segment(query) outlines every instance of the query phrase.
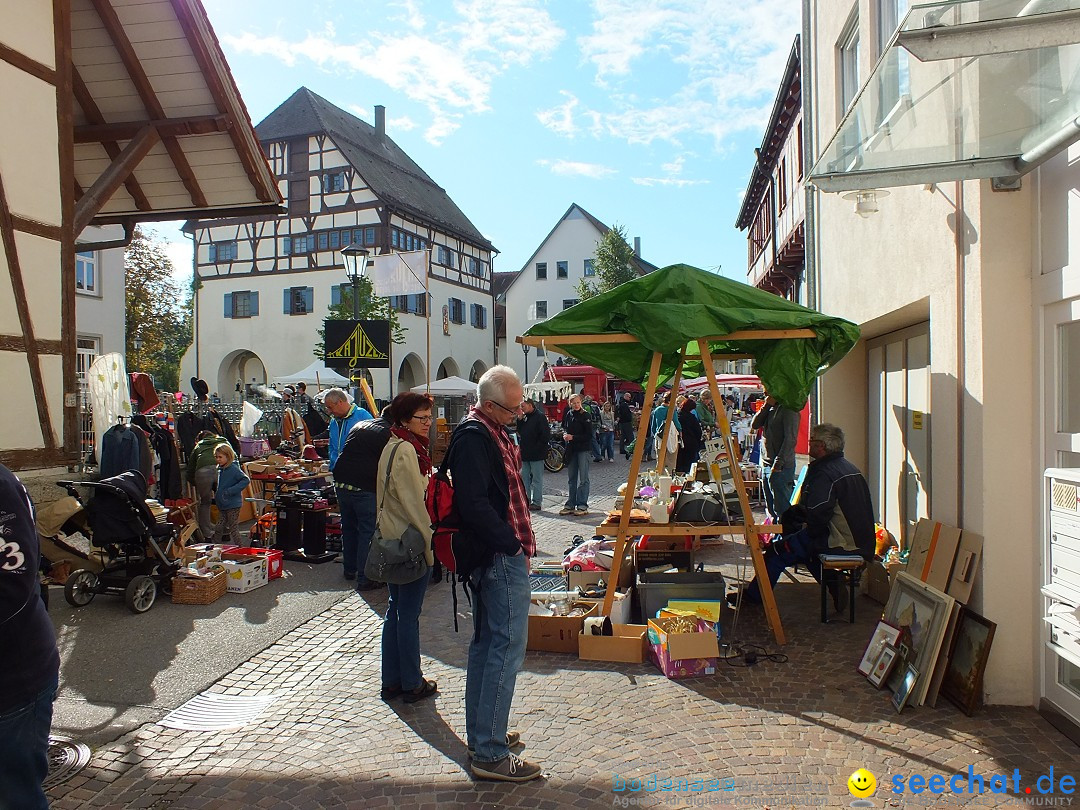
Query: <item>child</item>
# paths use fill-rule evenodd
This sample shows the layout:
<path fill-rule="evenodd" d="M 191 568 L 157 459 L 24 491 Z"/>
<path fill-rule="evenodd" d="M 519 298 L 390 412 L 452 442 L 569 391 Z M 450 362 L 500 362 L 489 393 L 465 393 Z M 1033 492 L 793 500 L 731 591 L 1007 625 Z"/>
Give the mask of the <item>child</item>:
<path fill-rule="evenodd" d="M 225 543 L 225 535 L 228 535 L 228 542 L 234 545 L 240 545 L 241 541 L 237 524 L 242 501 L 242 493 L 250 481 L 237 463 L 234 450 L 228 443 L 224 442 L 214 447 L 214 456 L 218 469 L 218 474 L 215 500 L 220 516 L 214 531 L 213 543 Z"/>

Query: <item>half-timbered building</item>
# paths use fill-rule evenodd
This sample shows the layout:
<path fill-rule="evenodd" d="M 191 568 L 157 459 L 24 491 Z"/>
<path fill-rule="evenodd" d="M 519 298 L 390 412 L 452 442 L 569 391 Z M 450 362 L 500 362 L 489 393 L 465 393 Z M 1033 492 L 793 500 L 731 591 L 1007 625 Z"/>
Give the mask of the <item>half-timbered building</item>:
<path fill-rule="evenodd" d="M 388 299 L 405 331 L 405 342 L 392 347 L 391 368 L 370 371 L 377 397 L 452 375 L 476 379 L 492 364 L 495 355 L 492 286 L 492 245 L 441 188 L 386 133 L 385 107 L 376 106 L 374 127 L 303 87 L 298 90 L 255 127 L 288 209 L 273 217 L 235 217 L 189 224 L 186 229 L 194 235 L 197 285 L 195 341 L 182 366 L 182 377 L 199 376 L 223 396 L 231 396 L 238 381 L 264 383 L 309 366 L 318 342 L 317 332 L 330 307 L 341 302 L 348 285 L 341 249 L 360 244 L 374 256 L 395 251 L 429 250 L 428 298 L 422 293 Z"/>

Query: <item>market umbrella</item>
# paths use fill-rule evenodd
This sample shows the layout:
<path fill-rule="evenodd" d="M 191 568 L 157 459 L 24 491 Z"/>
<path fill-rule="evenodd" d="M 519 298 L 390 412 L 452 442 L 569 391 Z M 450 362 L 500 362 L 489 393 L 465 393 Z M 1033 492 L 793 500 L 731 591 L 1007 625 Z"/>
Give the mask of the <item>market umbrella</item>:
<path fill-rule="evenodd" d="M 731 340 L 720 338 L 707 342 L 713 355 L 736 354 L 755 358 L 757 374 L 767 390 L 789 409 L 800 410 L 805 403 L 816 376 L 839 361 L 858 342 L 859 328 L 853 323 L 815 311 L 750 286 L 688 265 L 678 264 L 658 270 L 582 302 L 528 329 L 527 336 L 550 337 L 549 345 L 564 349 L 574 357 L 624 379 L 646 382 L 653 352 L 661 352 L 660 384 L 672 379 L 682 349 L 689 355 L 697 354 L 697 339 L 747 331 L 813 329 L 815 337 L 781 337 L 767 335 Z M 631 334 L 637 343 L 576 343 L 558 336 L 587 335 L 614 335 Z M 686 361 L 683 376 L 699 376 L 707 373 L 700 359 Z"/>

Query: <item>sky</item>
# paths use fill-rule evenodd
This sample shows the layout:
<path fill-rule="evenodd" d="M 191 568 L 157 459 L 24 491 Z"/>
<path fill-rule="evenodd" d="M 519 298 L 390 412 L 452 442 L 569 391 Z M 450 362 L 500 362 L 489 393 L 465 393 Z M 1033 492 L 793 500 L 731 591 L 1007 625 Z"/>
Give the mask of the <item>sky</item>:
<path fill-rule="evenodd" d="M 386 106 L 387 133 L 444 189 L 497 250 L 495 272 L 518 271 L 573 202 L 606 224 L 623 226 L 630 240 L 640 236 L 642 258 L 660 267 L 682 262 L 746 281 L 746 240 L 733 225 L 799 23 L 799 3 L 788 0 L 315 0 L 300 5 L 283 0 L 203 0 L 254 125 L 302 85 L 372 124 L 375 104 Z M 180 275 L 190 275 L 191 247 L 175 223 L 156 226 Z"/>

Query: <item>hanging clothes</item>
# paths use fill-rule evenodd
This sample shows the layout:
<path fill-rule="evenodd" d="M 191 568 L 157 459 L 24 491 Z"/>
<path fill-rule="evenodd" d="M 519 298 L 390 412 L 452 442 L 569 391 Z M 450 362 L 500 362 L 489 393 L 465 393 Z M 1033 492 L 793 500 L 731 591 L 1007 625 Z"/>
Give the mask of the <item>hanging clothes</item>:
<path fill-rule="evenodd" d="M 311 436 L 308 427 L 298 412 L 291 408 L 285 407 L 282 422 L 282 436 L 287 441 L 294 441 L 302 447 L 311 443 Z"/>
<path fill-rule="evenodd" d="M 117 424 L 106 431 L 103 437 L 100 457 L 99 472 L 101 478 L 108 478 L 129 471 L 140 471 L 142 464 L 141 450 L 138 437 L 131 427 L 125 424 Z"/>
<path fill-rule="evenodd" d="M 136 401 L 136 410 L 140 413 L 145 413 L 158 407 L 160 403 L 152 378 L 147 374 L 139 372 L 134 372 L 129 374 L 129 392 L 132 399 Z"/>
<path fill-rule="evenodd" d="M 240 454 L 240 444 L 237 438 L 230 422 L 221 414 L 215 409 L 211 408 L 208 417 L 211 422 L 211 427 L 205 429 L 211 429 L 218 435 L 226 439 L 238 455 Z"/>
<path fill-rule="evenodd" d="M 197 434 L 203 430 L 203 418 L 189 410 L 178 415 L 175 421 L 176 430 L 185 462 L 195 446 Z"/>

